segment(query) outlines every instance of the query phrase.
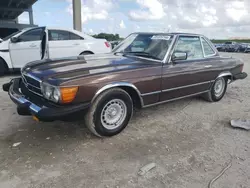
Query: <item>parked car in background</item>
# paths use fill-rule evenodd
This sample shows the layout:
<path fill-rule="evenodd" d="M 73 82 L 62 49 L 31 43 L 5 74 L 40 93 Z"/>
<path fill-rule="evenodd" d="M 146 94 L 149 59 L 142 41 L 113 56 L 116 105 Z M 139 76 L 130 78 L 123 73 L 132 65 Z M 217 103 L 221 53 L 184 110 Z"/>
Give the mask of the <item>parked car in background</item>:
<path fill-rule="evenodd" d="M 249 53 L 250 51 L 250 45 L 249 43 L 245 50 L 245 53 Z"/>
<path fill-rule="evenodd" d="M 225 42 L 223 47 L 223 51 L 228 52 L 236 52 L 238 50 L 239 46 L 240 45 L 236 42 L 227 41 L 229 42 Z"/>
<path fill-rule="evenodd" d="M 247 77 L 247 74 L 243 72 L 243 62 L 232 58 L 222 58 L 209 40 L 205 37 L 201 35 L 176 33 L 133 33 L 123 41 L 109 54 L 82 56 L 53 60 L 44 60 L 28 63 L 22 70 L 20 78 L 15 78 L 9 83 L 3 84 L 3 90 L 8 92 L 11 98 L 17 105 L 18 114 L 23 115 L 32 115 L 35 120 L 40 121 L 67 120 L 72 119 L 76 120 L 85 114 L 85 123 L 91 132 L 98 136 L 112 136 L 121 132 L 128 124 L 133 114 L 134 107 L 141 108 L 147 107 L 188 97 L 201 95 L 207 100 L 211 102 L 216 102 L 222 99 L 227 89 L 227 84 L 238 79 L 243 79 Z"/>
<path fill-rule="evenodd" d="M 110 41 L 110 43 L 112 47 L 113 50 L 121 41 Z"/>
<path fill-rule="evenodd" d="M 221 51 L 223 46 L 223 44 L 217 44 L 219 43 L 215 44 L 214 43 L 215 48 L 219 51 Z"/>
<path fill-rule="evenodd" d="M 111 52 L 111 45 L 104 39 L 96 39 L 90 36 L 74 30 L 63 29 L 43 27 L 38 27 L 36 28 L 24 29 L 5 38 L 3 40 L 0 44 L 0 75 L 2 75 L 6 72 L 22 68 L 26 64 L 32 61 L 46 59 L 50 59 L 68 57 L 73 56 L 94 54 Z"/>
<path fill-rule="evenodd" d="M 245 52 L 249 44 L 247 43 L 240 43 L 237 50 L 235 51 L 240 52 Z"/>

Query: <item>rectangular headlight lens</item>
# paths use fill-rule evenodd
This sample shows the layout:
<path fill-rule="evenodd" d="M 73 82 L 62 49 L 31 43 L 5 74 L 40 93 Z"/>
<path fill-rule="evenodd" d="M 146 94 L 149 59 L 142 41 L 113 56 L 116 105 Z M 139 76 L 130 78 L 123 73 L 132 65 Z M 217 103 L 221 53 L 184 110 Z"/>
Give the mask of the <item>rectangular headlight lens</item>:
<path fill-rule="evenodd" d="M 42 90 L 43 96 L 47 99 L 57 103 L 58 102 L 59 102 L 61 98 L 61 94 L 59 88 L 46 83 L 42 83 Z"/>

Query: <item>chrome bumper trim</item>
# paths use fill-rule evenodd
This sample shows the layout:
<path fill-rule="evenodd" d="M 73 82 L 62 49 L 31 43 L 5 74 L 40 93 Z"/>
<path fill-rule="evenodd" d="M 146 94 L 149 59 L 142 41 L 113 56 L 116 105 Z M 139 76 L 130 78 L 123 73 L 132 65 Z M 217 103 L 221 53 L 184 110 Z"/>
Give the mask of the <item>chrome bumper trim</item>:
<path fill-rule="evenodd" d="M 41 110 L 41 107 L 40 107 L 36 105 L 30 101 L 26 99 L 23 97 L 19 97 L 15 96 L 11 91 L 12 91 L 13 84 L 10 89 L 10 90 L 9 94 L 11 98 L 19 104 L 29 103 L 29 105 L 30 103 L 29 108 L 32 112 L 37 113 Z"/>

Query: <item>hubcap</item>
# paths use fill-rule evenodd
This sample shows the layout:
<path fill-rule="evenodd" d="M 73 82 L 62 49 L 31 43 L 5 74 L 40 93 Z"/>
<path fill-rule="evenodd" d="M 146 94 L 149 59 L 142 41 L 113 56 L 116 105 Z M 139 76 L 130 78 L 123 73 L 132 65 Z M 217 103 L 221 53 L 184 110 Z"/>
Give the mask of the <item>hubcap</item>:
<path fill-rule="evenodd" d="M 217 98 L 221 97 L 222 93 L 223 94 L 225 86 L 225 80 L 222 78 L 220 78 L 215 81 L 214 89 L 215 95 Z"/>
<path fill-rule="evenodd" d="M 124 121 L 126 117 L 127 113 L 127 107 L 123 101 L 119 99 L 113 99 L 106 104 L 102 110 L 101 115 L 101 122 L 103 126 L 107 129 L 111 130 L 115 129 L 121 125 Z"/>

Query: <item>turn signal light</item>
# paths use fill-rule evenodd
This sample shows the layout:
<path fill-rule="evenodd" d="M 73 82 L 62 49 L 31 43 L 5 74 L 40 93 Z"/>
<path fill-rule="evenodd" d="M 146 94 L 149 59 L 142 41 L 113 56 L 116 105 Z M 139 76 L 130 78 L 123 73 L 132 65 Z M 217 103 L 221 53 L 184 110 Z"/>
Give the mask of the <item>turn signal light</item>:
<path fill-rule="evenodd" d="M 61 96 L 61 102 L 64 103 L 68 103 L 72 102 L 75 98 L 76 94 L 78 90 L 78 87 L 62 87 L 64 88 L 60 88 Z"/>
<path fill-rule="evenodd" d="M 241 67 L 241 72 L 243 72 L 244 64 L 242 64 Z"/>

